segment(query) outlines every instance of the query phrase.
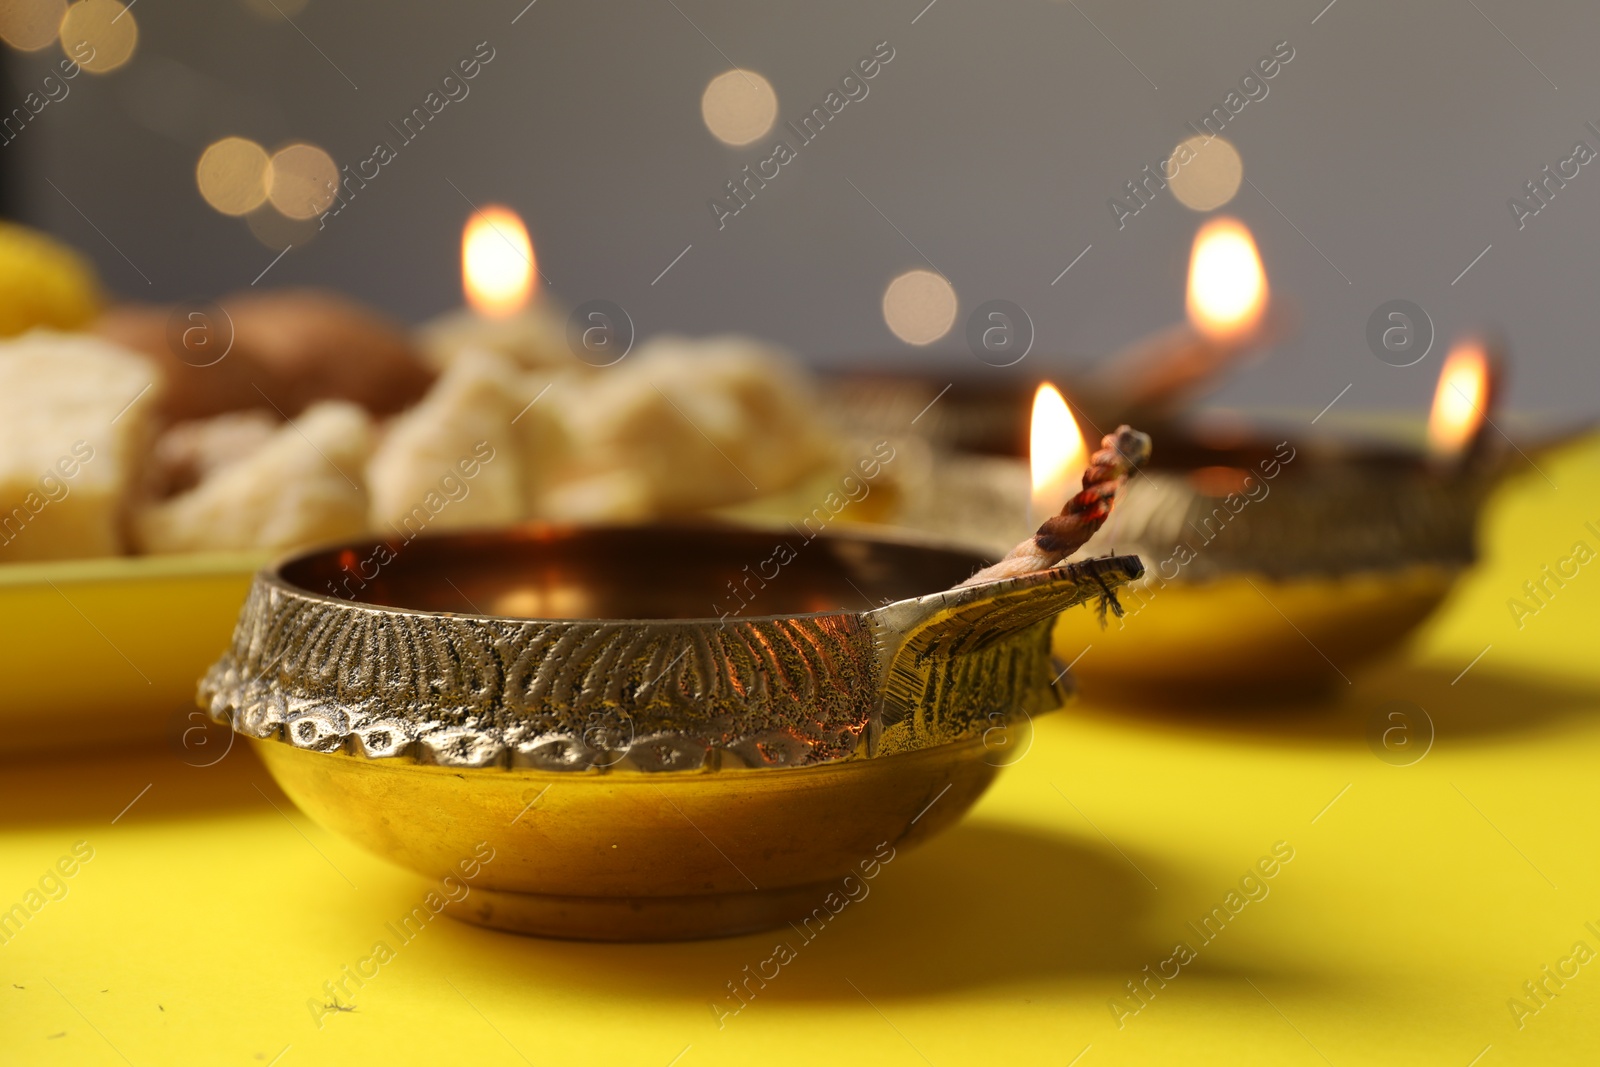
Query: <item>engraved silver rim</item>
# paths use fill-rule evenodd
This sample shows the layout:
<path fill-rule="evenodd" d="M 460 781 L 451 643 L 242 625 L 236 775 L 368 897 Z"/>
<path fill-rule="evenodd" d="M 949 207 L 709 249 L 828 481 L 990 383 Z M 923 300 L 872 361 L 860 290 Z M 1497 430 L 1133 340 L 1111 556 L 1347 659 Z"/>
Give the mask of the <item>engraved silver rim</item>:
<path fill-rule="evenodd" d="M 199 705 L 239 733 L 311 750 L 462 768 L 523 768 L 545 771 L 699 772 L 731 768 L 788 768 L 887 755 L 982 736 L 1000 720 L 1059 707 L 1064 694 L 1049 656 L 1049 623 L 1063 607 L 1104 596 L 1143 572 L 1136 558 L 1090 560 L 1023 578 L 902 600 L 871 611 L 831 611 L 731 619 L 522 619 L 354 603 L 304 589 L 283 576 L 284 570 L 313 552 L 258 573 L 239 618 L 232 645 L 199 683 Z M 890 553 L 913 545 L 894 538 L 855 536 Z"/>

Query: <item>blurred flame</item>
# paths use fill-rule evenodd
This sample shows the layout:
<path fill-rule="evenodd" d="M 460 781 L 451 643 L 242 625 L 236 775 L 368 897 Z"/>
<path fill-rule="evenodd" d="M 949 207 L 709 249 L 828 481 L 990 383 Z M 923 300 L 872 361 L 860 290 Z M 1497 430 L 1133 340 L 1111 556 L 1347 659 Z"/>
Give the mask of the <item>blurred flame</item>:
<path fill-rule="evenodd" d="M 514 314 L 525 306 L 531 297 L 536 269 L 534 253 L 528 232 L 520 216 L 509 208 L 492 204 L 474 213 L 465 226 L 462 239 L 463 288 L 468 302 L 475 310 L 490 317 L 501 318 Z"/>
<path fill-rule="evenodd" d="M 1254 240 L 1249 230 L 1238 220 L 1225 216 L 1209 220 L 1197 233 L 1192 250 L 1187 292 L 1187 309 L 1191 324 L 1210 339 L 1222 341 L 1238 338 L 1253 332 L 1269 302 L 1267 280 Z"/>
<path fill-rule="evenodd" d="M 1038 386 L 1033 403 L 1030 432 L 1030 457 L 1033 519 L 1037 522 L 1057 513 L 1079 487 L 1078 482 L 1087 466 L 1088 452 L 1080 431 L 1063 396 L 1055 386 L 1047 382 Z"/>
<path fill-rule="evenodd" d="M 1486 418 L 1485 409 L 1489 400 L 1489 359 L 1481 343 L 1475 340 L 1466 340 L 1453 346 L 1441 370 L 1428 425 L 1429 448 L 1434 455 L 1448 457 L 1459 455 L 1471 441 Z"/>

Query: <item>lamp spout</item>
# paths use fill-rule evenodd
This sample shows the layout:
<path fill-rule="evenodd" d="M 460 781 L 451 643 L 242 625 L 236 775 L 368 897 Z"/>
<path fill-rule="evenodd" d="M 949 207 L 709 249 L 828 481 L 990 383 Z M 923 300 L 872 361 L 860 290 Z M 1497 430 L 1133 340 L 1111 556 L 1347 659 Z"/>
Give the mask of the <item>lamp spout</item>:
<path fill-rule="evenodd" d="M 955 588 L 876 609 L 865 616 L 874 632 L 882 675 L 882 701 L 868 741 L 871 754 L 913 747 L 934 737 L 949 738 L 970 735 L 974 721 L 997 715 L 1033 714 L 1061 707 L 1063 693 L 1049 656 L 1051 624 L 1059 612 L 1097 599 L 1114 606 L 1116 587 L 1143 576 L 1144 566 L 1136 556 L 1112 556 L 1081 561 L 1012 578 Z"/>

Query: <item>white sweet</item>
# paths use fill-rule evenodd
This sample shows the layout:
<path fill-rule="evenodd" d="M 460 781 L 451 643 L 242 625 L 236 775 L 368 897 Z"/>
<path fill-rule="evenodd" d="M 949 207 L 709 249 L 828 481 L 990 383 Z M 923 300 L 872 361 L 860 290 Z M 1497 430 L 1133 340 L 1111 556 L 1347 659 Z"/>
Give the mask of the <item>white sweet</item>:
<path fill-rule="evenodd" d="M 131 493 L 152 438 L 156 403 L 162 388 L 156 369 L 140 355 L 98 338 L 39 330 L 0 343 L 0 562 L 114 555 L 123 549 L 122 528 Z"/>
<path fill-rule="evenodd" d="M 294 421 L 279 428 L 255 451 L 212 470 L 195 488 L 147 508 L 137 516 L 137 537 L 144 552 L 161 553 L 232 549 L 287 549 L 325 541 L 356 537 L 365 532 L 368 503 L 360 474 L 372 451 L 373 432 L 370 418 L 362 408 L 340 400 L 315 404 Z"/>
<path fill-rule="evenodd" d="M 654 495 L 643 474 L 623 469 L 616 469 L 562 481 L 550 488 L 541 499 L 541 517 L 563 522 L 580 523 L 634 522 L 646 520 L 652 516 Z"/>
<path fill-rule="evenodd" d="M 263 407 L 179 422 L 164 430 L 156 440 L 150 459 L 149 486 L 161 497 L 192 487 L 218 469 L 245 457 L 261 448 L 284 425 L 276 414 Z"/>
<path fill-rule="evenodd" d="M 567 425 L 558 410 L 570 402 L 574 390 L 582 388 L 577 374 L 568 370 L 530 372 L 517 376 L 513 388 L 513 400 L 517 408 L 512 417 L 512 428 L 520 460 L 523 484 L 523 515 L 547 513 L 550 509 L 544 502 L 553 482 L 571 461 L 572 441 Z"/>
<path fill-rule="evenodd" d="M 569 349 L 565 316 L 544 298 L 517 314 L 501 319 L 490 318 L 471 310 L 464 309 L 439 316 L 418 329 L 417 342 L 428 362 L 439 370 L 447 368 L 466 353 L 487 351 L 503 355 L 521 367 L 538 369 L 564 367 L 577 362 Z"/>
<path fill-rule="evenodd" d="M 391 421 L 367 468 L 371 527 L 381 534 L 413 537 L 422 532 L 505 524 L 521 519 L 525 511 L 521 447 L 511 420 L 518 415 L 520 393 L 515 369 L 505 356 L 484 351 L 462 352 L 448 367 L 421 402 Z"/>
<path fill-rule="evenodd" d="M 443 372 L 420 402 L 379 429 L 362 409 L 345 402 L 319 403 L 289 425 L 264 411 L 241 411 L 175 425 L 155 440 L 160 372 L 143 358 L 97 338 L 40 332 L 0 344 L 0 561 L 114 555 L 132 548 L 148 552 L 289 548 L 369 533 L 408 540 L 424 532 L 500 526 L 535 517 L 572 521 L 635 521 L 729 505 L 791 490 L 838 457 L 808 375 L 784 353 L 746 338 L 657 338 L 611 366 L 593 367 L 556 348 L 558 318 L 547 310 L 499 329 L 487 347 L 474 347 L 466 320 L 441 322 L 431 336 Z"/>
<path fill-rule="evenodd" d="M 645 344 L 624 361 L 587 379 L 592 384 L 560 407 L 580 458 L 579 476 L 620 469 L 635 472 L 649 491 L 651 509 L 658 513 L 678 513 L 727 504 L 789 488 L 833 457 L 816 396 L 807 375 L 784 353 L 749 339 L 729 336 L 698 341 L 664 335 Z"/>

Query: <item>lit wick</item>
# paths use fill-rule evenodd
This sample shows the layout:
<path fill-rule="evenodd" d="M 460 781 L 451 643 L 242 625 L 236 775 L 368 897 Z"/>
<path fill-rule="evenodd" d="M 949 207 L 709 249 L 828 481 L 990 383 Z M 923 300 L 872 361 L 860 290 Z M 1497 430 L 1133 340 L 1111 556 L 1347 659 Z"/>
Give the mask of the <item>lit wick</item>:
<path fill-rule="evenodd" d="M 512 209 L 488 204 L 469 218 L 462 235 L 462 274 L 464 294 L 470 306 L 482 315 L 498 319 L 507 318 L 522 310 L 532 298 L 536 262 L 530 237 L 522 219 Z"/>
<path fill-rule="evenodd" d="M 1087 463 L 1087 450 L 1081 434 L 1065 399 L 1053 384 L 1047 382 L 1040 385 L 1035 393 L 1030 426 L 1030 448 L 1029 453 L 1032 490 L 1029 515 L 1030 524 L 1056 513 L 1060 501 L 1070 495 Z"/>
<path fill-rule="evenodd" d="M 1269 301 L 1267 280 L 1253 237 L 1243 223 L 1228 216 L 1209 220 L 1198 232 L 1192 248 L 1186 297 L 1188 319 L 1198 332 L 1218 346 L 1238 346 L 1254 335 Z"/>
<path fill-rule="evenodd" d="M 1487 445 L 1490 412 L 1497 402 L 1503 361 L 1499 346 L 1482 338 L 1464 338 L 1453 345 L 1441 369 L 1428 424 L 1428 446 L 1431 459 L 1438 467 L 1457 468 L 1464 466 L 1483 453 Z"/>
<path fill-rule="evenodd" d="M 1094 394 L 1106 398 L 1112 411 L 1163 418 L 1197 392 L 1214 383 L 1223 370 L 1271 342 L 1284 331 L 1283 314 L 1272 305 L 1265 271 L 1250 231 L 1238 220 L 1223 216 L 1206 222 L 1197 233 L 1192 246 L 1186 294 L 1187 321 L 1137 341 L 1108 359 L 1095 371 L 1090 384 Z"/>
<path fill-rule="evenodd" d="M 1082 477 L 1082 490 L 1066 502 L 1059 514 L 1045 520 L 1033 536 L 1020 543 L 998 563 L 976 573 L 957 587 L 1025 575 L 1056 566 L 1084 545 L 1109 517 L 1117 494 L 1130 473 L 1149 459 L 1152 441 L 1147 435 L 1123 424 L 1115 433 L 1104 436 Z"/>

